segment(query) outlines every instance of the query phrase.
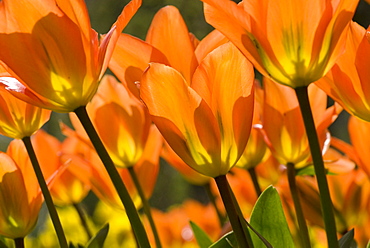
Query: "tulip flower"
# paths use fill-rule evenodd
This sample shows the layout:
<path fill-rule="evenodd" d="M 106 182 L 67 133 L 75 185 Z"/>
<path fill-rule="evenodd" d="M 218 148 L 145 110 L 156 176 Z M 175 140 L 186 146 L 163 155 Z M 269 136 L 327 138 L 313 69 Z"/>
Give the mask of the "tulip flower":
<path fill-rule="evenodd" d="M 37 221 L 39 212 L 43 201 L 43 197 L 34 172 L 32 168 L 31 163 L 26 150 L 21 140 L 14 140 L 10 143 L 6 153 L 0 152 L 0 203 L 0 234 L 6 237 L 15 239 L 24 237 L 31 232 Z M 43 169 L 49 185 L 52 185 L 55 179 L 63 172 L 64 168 L 63 166 L 59 166 L 52 171 L 47 169 L 47 164 L 43 164 Z"/>
<path fill-rule="evenodd" d="M 51 111 L 40 108 L 24 102 L 16 98 L 7 91 L 0 87 L 0 133 L 5 136 L 16 139 L 21 139 L 25 137 L 29 137 L 39 129 L 49 120 Z"/>
<path fill-rule="evenodd" d="M 6 237 L 15 239 L 16 238 L 24 237 L 31 232 L 36 223 L 42 202 L 42 196 L 37 185 L 34 175 L 22 165 L 17 165 L 13 159 L 7 154 L 2 152 L 0 155 L 1 164 L 0 173 L 1 173 L 0 177 L 1 181 L 0 186 L 0 200 L 2 203 L 0 209 L 0 234 Z"/>
<path fill-rule="evenodd" d="M 264 83 L 265 91 L 265 100 L 263 116 L 264 121 L 263 125 L 263 129 L 267 143 L 272 153 L 280 163 L 286 165 L 291 162 L 298 168 L 308 164 L 310 157 L 310 151 L 308 141 L 305 132 L 305 127 L 301 115 L 298 101 L 295 95 L 294 90 L 275 83 L 265 77 Z M 315 120 L 317 131 L 320 141 L 322 151 L 323 155 L 327 150 L 330 143 L 330 135 L 327 130 L 329 126 L 338 116 L 342 109 L 337 103 L 327 109 L 327 97 L 324 92 L 314 85 L 309 86 L 309 95 L 310 99 L 316 99 L 312 103 L 313 115 Z"/>
<path fill-rule="evenodd" d="M 87 107 L 88 112 L 97 131 L 116 166 L 121 167 L 131 167 L 135 165 L 142 155 L 146 143 L 148 139 L 149 132 L 151 125 L 151 120 L 146 108 L 124 85 L 120 83 L 112 76 L 105 76 L 102 80 L 96 95 Z M 74 121 L 74 126 L 78 126 L 78 122 Z M 105 117 L 110 116 L 110 118 Z"/>
<path fill-rule="evenodd" d="M 39 0 L 35 1 L 10 1 L 4 0 L 0 6 L 0 15 L 4 21 L 0 25 L 0 44 L 2 48 L 0 52 L 0 59 L 6 64 L 5 68 L 14 78 L 2 77 L 0 81 L 3 87 L 17 97 L 34 105 L 59 112 L 71 112 L 82 106 L 86 105 L 93 97 L 98 87 L 98 83 L 105 71 L 119 35 L 140 6 L 142 0 L 133 0 L 126 6 L 109 32 L 100 41 L 98 35 L 91 27 L 88 13 L 84 1 Z"/>
<path fill-rule="evenodd" d="M 370 79 L 370 75 L 368 66 L 370 62 L 370 41 L 367 36 L 367 33 L 370 32 L 370 28 L 366 31 L 363 27 L 356 23 L 352 22 L 348 33 L 345 53 L 339 58 L 334 66 L 327 75 L 315 83 L 320 87 L 330 96 L 339 103 L 350 113 L 366 121 L 370 121 L 370 112 L 368 84 Z"/>
<path fill-rule="evenodd" d="M 215 177 L 226 174 L 237 162 L 244 150 L 250 132 L 253 109 L 253 72 L 251 64 L 230 44 L 226 44 L 213 51 L 202 62 L 194 74 L 191 86 L 178 71 L 162 64 L 152 63 L 149 68 L 144 74 L 141 83 L 141 97 L 148 108 L 154 122 L 166 140 L 175 152 L 191 167 L 202 174 L 211 177 Z"/>
<path fill-rule="evenodd" d="M 40 108 L 24 102 L 12 96 L 9 92 L 2 88 L 0 88 L 0 134 L 12 138 L 17 139 L 21 139 L 25 137 L 29 137 L 39 129 L 49 120 L 51 111 L 42 109 Z M 5 76 L 11 78 L 9 74 L 0 66 L 0 75 Z"/>
<path fill-rule="evenodd" d="M 202 0 L 205 4 L 205 16 L 207 21 L 221 32 L 237 46 L 262 74 L 280 83 L 294 88 L 306 86 L 324 76 L 334 64 L 336 60 L 343 51 L 347 25 L 351 20 L 357 5 L 358 1 L 348 0 L 337 1 L 301 0 L 293 2 L 289 0 L 278 1 L 268 0 L 262 0 L 244 1 L 239 5 L 232 1 L 226 0 Z"/>
<path fill-rule="evenodd" d="M 86 196 L 90 189 L 90 185 L 79 179 L 73 172 L 73 166 L 70 166 L 69 161 L 63 161 L 60 154 L 63 154 L 63 150 L 64 142 L 63 143 L 58 140 L 54 137 L 42 130 L 39 130 L 33 137 L 33 145 L 36 153 L 41 164 L 47 165 L 46 169 L 51 173 L 63 164 L 67 167 L 54 183 L 50 190 L 53 200 L 55 204 L 61 206 L 77 204 L 81 202 Z"/>
<path fill-rule="evenodd" d="M 69 160 L 71 164 L 68 166 L 72 167 L 72 173 L 81 180 L 86 183 L 91 184 L 92 191 L 102 200 L 109 205 L 119 209 L 123 208 L 122 204 L 107 173 L 101 165 L 96 153 L 91 146 L 91 145 L 83 141 L 78 134 L 64 126 L 64 133 L 68 134 L 68 138 L 64 141 L 65 150 L 64 148 L 62 156 L 63 160 Z M 161 146 L 161 137 L 158 131 L 153 127 L 150 132 L 148 141 L 141 158 L 138 160 L 137 164 L 133 167 L 137 174 L 144 191 L 146 197 L 150 196 L 154 187 L 159 169 L 159 154 Z M 120 175 L 124 180 L 128 190 L 136 205 L 139 206 L 141 202 L 134 185 L 127 170 L 123 168 L 118 169 Z"/>

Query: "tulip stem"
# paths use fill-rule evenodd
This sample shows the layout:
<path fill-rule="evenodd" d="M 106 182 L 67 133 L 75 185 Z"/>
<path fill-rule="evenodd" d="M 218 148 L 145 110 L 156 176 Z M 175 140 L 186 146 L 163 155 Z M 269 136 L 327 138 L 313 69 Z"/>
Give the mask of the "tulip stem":
<path fill-rule="evenodd" d="M 261 194 L 262 193 L 258 180 L 257 175 L 255 169 L 255 167 L 248 169 L 249 174 L 253 183 L 254 188 L 257 195 L 257 199 Z"/>
<path fill-rule="evenodd" d="M 92 238 L 92 234 L 88 226 L 85 214 L 83 210 L 79 204 L 75 203 L 74 202 L 73 206 L 77 212 L 78 214 L 82 225 L 85 230 L 86 233 L 89 240 Z"/>
<path fill-rule="evenodd" d="M 239 212 L 237 206 L 234 204 L 237 204 L 235 200 L 231 191 L 231 189 L 227 180 L 226 175 L 221 175 L 214 178 L 221 196 L 224 205 L 229 218 L 229 220 L 237 240 L 238 244 L 240 248 L 246 248 L 250 247 L 248 240 L 243 229 L 243 220 L 241 220 L 242 216 L 239 216 Z"/>
<path fill-rule="evenodd" d="M 157 229 L 154 221 L 152 216 L 150 206 L 142 188 L 136 173 L 133 167 L 131 166 L 127 168 L 129 169 L 128 170 L 132 179 L 143 204 L 143 209 L 147 217 L 152 230 L 156 245 L 157 248 L 161 248 L 162 247 Z"/>
<path fill-rule="evenodd" d="M 34 150 L 31 141 L 30 137 L 24 137 L 22 140 L 25 146 L 35 173 L 42 193 L 44 197 L 44 200 L 48 209 L 50 217 L 54 226 L 59 242 L 61 248 L 67 248 L 68 244 L 58 215 L 55 207 L 49 190 L 44 177 L 38 161 Z"/>
<path fill-rule="evenodd" d="M 150 247 L 150 245 L 147 234 L 145 230 L 135 206 L 129 194 L 127 189 L 122 180 L 112 160 L 103 144 L 92 123 L 89 117 L 85 106 L 81 106 L 74 111 L 84 128 L 92 143 L 105 167 L 116 190 L 126 211 L 128 217 L 132 227 L 134 233 L 139 243 L 140 247 L 145 248 Z"/>
<path fill-rule="evenodd" d="M 215 196 L 212 192 L 210 183 L 209 182 L 204 185 L 204 187 L 205 189 L 209 199 L 215 210 L 217 214 L 220 225 L 221 229 L 222 228 L 225 222 L 225 218 L 218 207 L 216 203 Z"/>
<path fill-rule="evenodd" d="M 25 247 L 24 242 L 24 238 L 22 237 L 20 238 L 15 238 L 14 240 L 15 244 L 15 248 L 23 248 Z"/>
<path fill-rule="evenodd" d="M 296 173 L 295 168 L 293 163 L 287 163 L 287 173 L 289 185 L 290 190 L 293 201 L 297 219 L 299 228 L 299 235 L 301 243 L 301 247 L 304 248 L 309 248 L 311 247 L 309 234 L 305 218 L 303 212 L 299 197 L 299 194 L 296 183 Z"/>
<path fill-rule="evenodd" d="M 308 92 L 308 86 L 300 87 L 295 89 L 303 119 L 310 148 L 319 191 L 320 193 L 320 197 L 321 209 L 323 214 L 324 224 L 326 232 L 328 245 L 329 248 L 338 248 L 339 246 L 337 238 L 337 234 L 332 202 L 331 199 L 327 180 L 326 175 L 326 171 L 324 165 L 320 146 L 309 101 Z"/>

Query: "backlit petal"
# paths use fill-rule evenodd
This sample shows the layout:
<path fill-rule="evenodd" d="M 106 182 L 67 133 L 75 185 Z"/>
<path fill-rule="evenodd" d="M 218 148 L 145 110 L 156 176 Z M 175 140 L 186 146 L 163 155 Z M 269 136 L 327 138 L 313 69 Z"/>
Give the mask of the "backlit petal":
<path fill-rule="evenodd" d="M 192 75 L 197 65 L 197 61 L 194 52 L 195 48 L 190 38 L 188 29 L 178 9 L 172 6 L 168 6 L 159 10 L 156 14 L 147 33 L 146 41 L 158 49 L 165 54 L 171 66 L 180 72 L 187 82 L 191 82 Z"/>

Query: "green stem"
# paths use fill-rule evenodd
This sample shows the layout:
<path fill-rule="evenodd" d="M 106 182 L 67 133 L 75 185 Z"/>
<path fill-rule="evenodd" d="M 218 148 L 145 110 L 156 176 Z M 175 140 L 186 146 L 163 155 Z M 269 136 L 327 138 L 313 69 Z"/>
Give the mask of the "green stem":
<path fill-rule="evenodd" d="M 88 226 L 87 222 L 86 217 L 83 210 L 79 204 L 75 203 L 74 202 L 73 206 L 77 212 L 79 216 L 81 223 L 87 235 L 89 240 L 92 238 L 92 234 Z"/>
<path fill-rule="evenodd" d="M 131 165 L 129 168 L 128 166 L 128 170 L 136 188 L 141 199 L 143 206 L 144 211 L 147 217 L 152 230 L 156 245 L 157 248 L 161 248 L 162 247 L 157 229 L 154 221 L 152 216 L 150 206 L 141 186 L 136 173 L 133 167 Z"/>
<path fill-rule="evenodd" d="M 311 247 L 309 234 L 306 222 L 303 212 L 299 197 L 299 194 L 296 183 L 296 175 L 295 168 L 293 163 L 288 163 L 287 166 L 287 173 L 290 190 L 293 201 L 297 219 L 299 228 L 299 235 L 302 247 L 305 248 L 309 248 Z"/>
<path fill-rule="evenodd" d="M 232 227 L 237 240 L 238 244 L 240 248 L 246 248 L 250 247 L 248 243 L 247 238 L 245 234 L 243 229 L 243 225 L 238 213 L 237 207 L 235 206 L 235 202 L 232 194 L 230 191 L 230 187 L 227 180 L 226 175 L 221 175 L 219 176 L 214 178 L 221 196 L 224 205 L 230 221 L 230 223 Z"/>
<path fill-rule="evenodd" d="M 255 167 L 248 169 L 249 174 L 252 180 L 254 188 L 256 192 L 258 198 L 261 195 L 262 191 L 259 184 L 255 169 Z"/>
<path fill-rule="evenodd" d="M 216 200 L 214 194 L 212 193 L 210 184 L 208 181 L 208 183 L 204 185 L 204 187 L 208 196 L 209 199 L 215 210 L 217 214 L 220 225 L 220 227 L 224 227 L 223 226 L 225 222 L 225 218 L 221 212 L 220 211 L 216 203 Z"/>
<path fill-rule="evenodd" d="M 145 248 L 150 247 L 150 245 L 147 234 L 141 221 L 135 206 L 129 194 L 127 189 L 122 180 L 112 160 L 103 144 L 94 127 L 87 113 L 85 106 L 81 106 L 74 111 L 83 126 L 98 154 L 105 167 L 116 190 L 125 209 L 133 230 L 140 246 L 140 247 Z"/>
<path fill-rule="evenodd" d="M 46 183 L 38 161 L 34 150 L 31 141 L 30 137 L 24 137 L 22 140 L 25 146 L 27 151 L 35 173 L 42 193 L 44 197 L 44 200 L 48 209 L 52 222 L 54 226 L 59 242 L 61 248 L 67 248 L 68 246 L 67 242 L 61 223 L 55 207 L 50 193 Z"/>
<path fill-rule="evenodd" d="M 298 99 L 301 111 L 305 126 L 310 148 L 319 190 L 320 194 L 320 199 L 326 233 L 327 237 L 328 247 L 331 248 L 338 248 L 339 246 L 337 238 L 337 234 L 332 202 L 331 199 L 324 165 L 319 142 L 313 118 L 308 96 L 308 90 L 307 86 L 301 87 L 295 89 L 296 94 Z"/>
<path fill-rule="evenodd" d="M 25 247 L 24 243 L 24 239 L 23 237 L 21 238 L 16 238 L 14 239 L 15 245 L 16 248 L 23 248 Z"/>
<path fill-rule="evenodd" d="M 244 216 L 240 207 L 230 185 L 228 184 L 230 194 L 234 203 L 233 203 L 236 208 L 237 213 L 239 218 L 239 221 L 242 223 L 243 227 L 244 234 L 247 240 L 248 244 L 248 245 L 250 248 L 254 248 L 254 243 L 253 245 L 252 239 L 249 232 L 249 229 L 256 233 L 257 236 L 257 234 L 253 227 L 245 220 Z M 267 246 L 265 247 L 269 248 L 271 247 Z M 249 228 L 246 228 L 247 227 Z"/>

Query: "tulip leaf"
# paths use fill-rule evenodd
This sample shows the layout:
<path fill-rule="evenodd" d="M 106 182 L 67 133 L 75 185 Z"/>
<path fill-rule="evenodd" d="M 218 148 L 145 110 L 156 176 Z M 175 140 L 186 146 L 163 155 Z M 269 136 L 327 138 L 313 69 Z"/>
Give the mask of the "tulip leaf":
<path fill-rule="evenodd" d="M 207 248 L 211 246 L 212 244 L 212 242 L 208 235 L 197 225 L 194 222 L 190 221 L 190 224 L 196 240 L 200 248 Z"/>
<path fill-rule="evenodd" d="M 314 176 L 316 175 L 315 170 L 313 165 L 309 165 L 311 166 L 302 167 L 304 168 L 298 169 L 296 171 L 296 175 L 299 176 L 303 176 L 305 175 L 310 176 Z M 336 175 L 336 173 L 330 172 L 327 168 L 326 173 L 328 175 Z"/>
<path fill-rule="evenodd" d="M 217 241 L 210 246 L 208 247 L 211 248 L 234 248 L 238 247 L 237 241 L 235 236 L 233 232 L 229 232 L 223 236 Z"/>
<path fill-rule="evenodd" d="M 250 221 L 250 225 L 260 234 L 275 248 L 284 248 L 295 247 L 293 241 L 283 210 L 279 195 L 275 188 L 272 186 L 270 186 L 261 194 L 256 203 L 252 212 Z M 251 235 L 253 243 L 255 248 L 265 248 L 266 246 L 256 234 L 252 232 Z"/>
<path fill-rule="evenodd" d="M 107 224 L 103 226 L 94 237 L 91 238 L 86 247 L 89 248 L 99 248 L 103 247 L 105 240 L 108 234 L 109 228 L 109 224 Z"/>
<path fill-rule="evenodd" d="M 357 247 L 357 246 L 354 240 L 354 229 L 352 229 L 346 233 L 340 238 L 339 243 L 339 247 L 342 248 L 353 248 Z"/>
<path fill-rule="evenodd" d="M 315 176 L 315 171 L 313 166 L 306 166 L 306 167 L 299 169 L 296 171 L 296 175 L 299 176 L 307 175 L 310 176 Z"/>

